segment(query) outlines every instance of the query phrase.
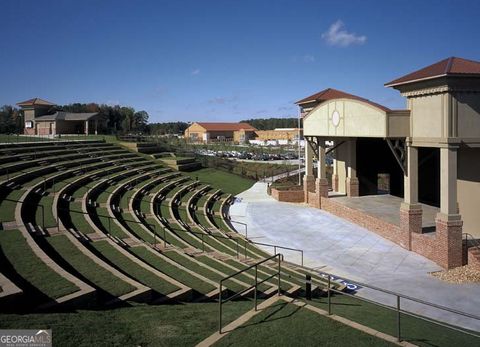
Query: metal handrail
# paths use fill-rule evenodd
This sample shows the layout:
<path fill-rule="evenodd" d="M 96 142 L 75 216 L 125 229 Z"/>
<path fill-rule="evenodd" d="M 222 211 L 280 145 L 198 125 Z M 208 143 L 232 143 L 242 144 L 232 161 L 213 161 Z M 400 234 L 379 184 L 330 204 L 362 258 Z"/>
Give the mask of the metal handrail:
<path fill-rule="evenodd" d="M 281 295 L 281 261 L 284 255 L 278 253 L 249 266 L 230 275 L 221 279 L 219 282 L 219 333 L 222 333 L 222 305 L 227 302 L 230 301 L 248 291 L 254 288 L 254 308 L 257 312 L 257 289 L 259 285 L 277 276 L 278 276 L 278 280 L 277 295 Z M 239 292 L 234 294 L 224 300 L 222 296 L 223 290 L 223 282 L 236 276 L 253 268 L 255 268 L 255 283 Z M 277 257 L 278 259 L 278 269 L 275 273 L 264 279 L 259 282 L 258 279 L 258 266 Z"/>
<path fill-rule="evenodd" d="M 276 252 L 277 248 L 282 249 L 299 252 L 301 253 L 301 265 L 303 268 L 304 264 L 304 251 L 300 249 L 291 248 L 272 244 L 264 243 L 253 241 L 247 237 L 248 224 L 243 222 L 235 221 L 232 220 L 230 215 L 227 219 L 231 222 L 240 224 L 245 226 L 245 233 L 246 233 L 245 237 L 246 241 L 253 244 L 262 245 L 270 247 L 273 247 L 274 251 L 273 253 L 276 254 Z"/>
<path fill-rule="evenodd" d="M 468 239 L 470 238 L 472 242 L 473 240 L 474 247 L 478 248 L 480 251 L 480 241 L 477 240 L 474 236 L 469 233 L 465 233 L 464 231 L 463 235 L 465 236 L 465 240 L 467 244 L 467 251 L 468 249 Z"/>
<path fill-rule="evenodd" d="M 331 306 L 331 292 L 332 292 L 351 297 L 383 307 L 397 312 L 397 340 L 401 342 L 401 313 L 427 321 L 443 327 L 458 331 L 472 336 L 480 338 L 480 335 L 448 324 L 437 321 L 415 313 L 401 309 L 401 299 L 410 301 L 462 316 L 480 321 L 480 316 L 464 312 L 436 304 L 395 292 L 357 281 L 352 281 L 345 277 L 341 277 L 344 281 L 349 281 L 363 287 L 368 288 L 387 294 L 391 295 L 396 297 L 396 306 L 394 307 L 366 298 L 341 291 L 332 287 L 331 279 L 339 277 L 332 274 L 324 272 L 320 272 L 328 277 L 327 284 L 327 292 L 328 314 L 332 315 Z M 307 268 L 307 269 L 320 274 L 317 270 Z"/>
<path fill-rule="evenodd" d="M 230 223 L 236 223 L 244 226 L 245 228 L 245 238 L 248 239 L 248 224 L 243 222 L 232 220 L 230 216 L 227 218 Z"/>
<path fill-rule="evenodd" d="M 274 254 L 276 254 L 277 248 L 287 250 L 299 252 L 301 253 L 301 265 L 303 268 L 304 260 L 304 254 L 303 250 L 299 249 L 291 248 L 277 245 L 265 243 L 258 242 L 250 240 L 247 239 L 249 243 L 266 246 L 273 247 L 274 249 Z"/>

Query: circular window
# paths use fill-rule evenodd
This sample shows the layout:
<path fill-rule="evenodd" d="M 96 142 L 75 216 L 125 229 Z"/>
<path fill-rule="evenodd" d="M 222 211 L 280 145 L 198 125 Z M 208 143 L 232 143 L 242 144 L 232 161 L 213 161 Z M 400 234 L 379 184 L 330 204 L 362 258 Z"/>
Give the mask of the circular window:
<path fill-rule="evenodd" d="M 335 127 L 337 127 L 339 125 L 340 121 L 340 116 L 339 112 L 335 110 L 332 114 L 332 122 Z"/>

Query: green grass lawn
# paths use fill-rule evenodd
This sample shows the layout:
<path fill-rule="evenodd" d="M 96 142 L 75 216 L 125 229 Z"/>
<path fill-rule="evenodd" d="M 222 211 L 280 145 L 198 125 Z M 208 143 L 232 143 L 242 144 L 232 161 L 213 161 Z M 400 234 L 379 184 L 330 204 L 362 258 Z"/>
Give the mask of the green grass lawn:
<path fill-rule="evenodd" d="M 214 346 L 349 346 L 393 346 L 395 345 L 315 313 L 307 309 L 282 301 L 278 301 L 217 342 Z"/>
<path fill-rule="evenodd" d="M 218 324 L 218 303 L 189 303 L 185 304 L 150 306 L 146 305 L 136 305 L 129 307 L 98 311 L 81 310 L 71 313 L 48 313 L 20 315 L 16 314 L 0 314 L 0 318 L 2 329 L 52 329 L 53 340 L 55 346 L 140 346 L 194 346 L 215 332 Z M 252 308 L 252 301 L 247 300 L 225 305 L 223 318 L 226 324 Z"/>
<path fill-rule="evenodd" d="M 115 276 L 110 272 L 97 264 L 85 255 L 65 236 L 61 235 L 58 236 L 50 237 L 46 239 L 51 246 L 56 250 L 59 255 L 84 277 L 98 287 L 104 290 L 110 294 L 117 297 L 135 290 L 135 287 Z"/>
<path fill-rule="evenodd" d="M 13 201 L 8 201 L 2 200 L 0 204 L 0 222 L 14 221 L 15 219 L 15 211 L 17 203 Z M 11 200 L 15 200 L 18 201 L 25 192 L 24 190 L 15 190 L 11 192 L 10 192 L 8 196 L 6 198 Z"/>
<path fill-rule="evenodd" d="M 80 202 L 74 201 L 76 202 L 71 202 L 69 205 L 69 213 L 71 220 L 72 224 L 75 226 L 76 230 L 86 234 L 93 233 L 95 232 L 95 229 L 88 223 L 87 222 L 85 218 L 86 217 L 84 213 L 82 211 L 82 203 Z"/>
<path fill-rule="evenodd" d="M 403 339 L 419 346 L 480 346 L 480 339 L 446 328 L 412 317 L 402 314 L 401 319 L 401 335 Z M 396 312 L 361 300 L 343 295 L 335 295 L 332 299 L 332 313 L 360 323 L 385 333 L 396 336 Z M 313 299 L 310 303 L 325 310 L 328 310 L 327 298 Z"/>
<path fill-rule="evenodd" d="M 249 179 L 233 174 L 211 168 L 204 168 L 195 171 L 189 172 L 185 172 L 184 174 L 189 176 L 194 179 L 198 177 L 199 181 L 203 183 L 211 185 L 216 188 L 220 189 L 225 192 L 231 194 L 236 195 L 250 188 L 256 181 Z"/>
<path fill-rule="evenodd" d="M 140 239 L 146 242 L 151 243 L 155 241 L 159 241 L 159 235 L 161 235 L 160 230 L 154 230 L 158 227 L 156 225 L 152 225 L 147 227 L 153 234 L 156 231 L 156 236 L 150 235 L 143 227 L 141 222 L 135 221 L 131 213 L 126 212 L 121 214 L 123 221 L 121 221 L 123 225 L 126 225 L 128 229 Z"/>
<path fill-rule="evenodd" d="M 16 230 L 0 231 L 0 245 L 2 253 L 20 276 L 30 283 L 40 291 L 49 297 L 55 299 L 76 292 L 79 288 L 52 270 L 42 261 L 35 255 L 24 238 L 20 231 Z M 0 262 L 0 269 L 3 267 Z"/>
<path fill-rule="evenodd" d="M 218 283 L 224 276 L 210 270 L 200 265 L 194 260 L 188 257 L 189 256 L 185 257 L 175 252 L 165 252 L 164 255 L 187 268 L 199 274 L 212 280 L 213 281 Z M 228 280 L 223 283 L 225 287 L 235 292 L 238 292 L 246 288 L 239 284 L 230 280 Z"/>
<path fill-rule="evenodd" d="M 44 215 L 45 228 L 53 227 L 57 225 L 56 219 L 54 218 L 52 208 L 54 196 L 45 196 L 40 199 L 39 203 L 36 207 L 36 215 L 35 220 L 37 225 L 42 226 L 43 221 L 42 214 L 42 209 L 39 205 L 43 205 Z"/>
<path fill-rule="evenodd" d="M 207 283 L 174 265 L 168 262 L 161 257 L 154 254 L 148 250 L 143 247 L 135 247 L 131 249 L 132 252 L 147 263 L 155 268 L 160 271 L 174 278 L 180 282 L 194 289 L 203 294 L 208 293 L 216 288 L 212 284 Z"/>
<path fill-rule="evenodd" d="M 134 278 L 138 281 L 158 292 L 165 295 L 173 292 L 179 288 L 154 274 L 133 261 L 116 249 L 106 241 L 99 241 L 92 243 L 92 246 L 104 256 L 111 263 L 121 271 Z"/>
<path fill-rule="evenodd" d="M 98 219 L 105 231 L 114 236 L 116 236 L 120 238 L 125 238 L 129 236 L 124 232 L 124 231 L 121 226 L 120 226 L 115 222 L 113 218 L 109 216 L 108 210 L 104 207 L 99 207 L 101 208 L 96 208 L 96 211 Z"/>

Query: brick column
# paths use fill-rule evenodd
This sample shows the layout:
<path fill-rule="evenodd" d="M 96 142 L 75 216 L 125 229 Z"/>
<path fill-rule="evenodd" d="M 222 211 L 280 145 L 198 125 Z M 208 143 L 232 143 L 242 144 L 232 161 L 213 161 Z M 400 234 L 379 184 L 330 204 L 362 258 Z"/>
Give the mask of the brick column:
<path fill-rule="evenodd" d="M 312 192 L 316 191 L 315 190 L 315 179 L 313 175 L 305 175 L 303 178 L 304 198 L 305 203 L 309 203 L 309 197 L 308 199 L 309 194 L 307 193 Z"/>
<path fill-rule="evenodd" d="M 436 221 L 436 235 L 438 260 L 435 262 L 446 268 L 454 268 L 462 265 L 462 233 L 463 221 L 458 213 L 457 194 L 457 152 L 458 148 L 452 147 L 445 147 L 440 149 L 440 213 L 437 214 Z"/>
<path fill-rule="evenodd" d="M 317 178 L 315 182 L 316 199 L 317 199 L 316 205 L 320 208 L 321 208 L 321 199 L 324 198 L 328 198 L 328 194 L 329 188 L 328 180 L 325 178 Z"/>
<path fill-rule="evenodd" d="M 358 197 L 359 195 L 359 181 L 357 177 L 347 177 L 346 182 L 346 188 L 347 196 L 350 197 Z"/>
<path fill-rule="evenodd" d="M 440 214 L 436 217 L 436 239 L 437 243 L 436 247 L 438 258 L 437 263 L 444 268 L 449 269 L 461 266 L 463 257 L 462 250 L 462 233 L 463 221 L 460 219 L 456 220 L 451 217 L 446 218 Z M 459 214 L 457 218 L 460 218 Z M 446 219 L 450 218 L 450 220 Z"/>

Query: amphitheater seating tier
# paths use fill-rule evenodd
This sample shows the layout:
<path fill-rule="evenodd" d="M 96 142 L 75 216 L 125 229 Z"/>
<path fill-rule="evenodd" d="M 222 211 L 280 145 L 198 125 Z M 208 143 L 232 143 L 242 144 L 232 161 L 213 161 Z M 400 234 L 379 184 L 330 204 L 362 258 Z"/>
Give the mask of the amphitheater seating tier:
<path fill-rule="evenodd" d="M 144 157 L 116 145 L 99 141 L 59 141 L 53 142 L 0 145 L 0 303 L 41 308 L 62 305 L 81 307 L 116 304 L 124 301 L 153 302 L 158 303 L 171 300 L 215 300 L 218 295 L 218 282 L 223 278 L 246 268 L 252 263 L 270 255 L 236 232 L 229 221 L 228 210 L 232 196 L 174 171 L 158 161 Z M 304 276 L 310 270 L 284 263 L 282 270 L 282 290 L 289 293 L 298 292 L 304 283 Z M 251 269 L 224 282 L 224 289 L 233 292 L 245 291 L 242 296 L 252 296 L 252 290 L 244 291 L 254 283 L 255 271 Z M 278 284 L 276 278 L 266 279 L 276 273 L 277 263 L 273 261 L 259 265 L 257 275 L 259 280 L 267 280 L 257 288 L 266 295 L 274 293 Z M 316 281 L 324 281 L 318 275 Z"/>

